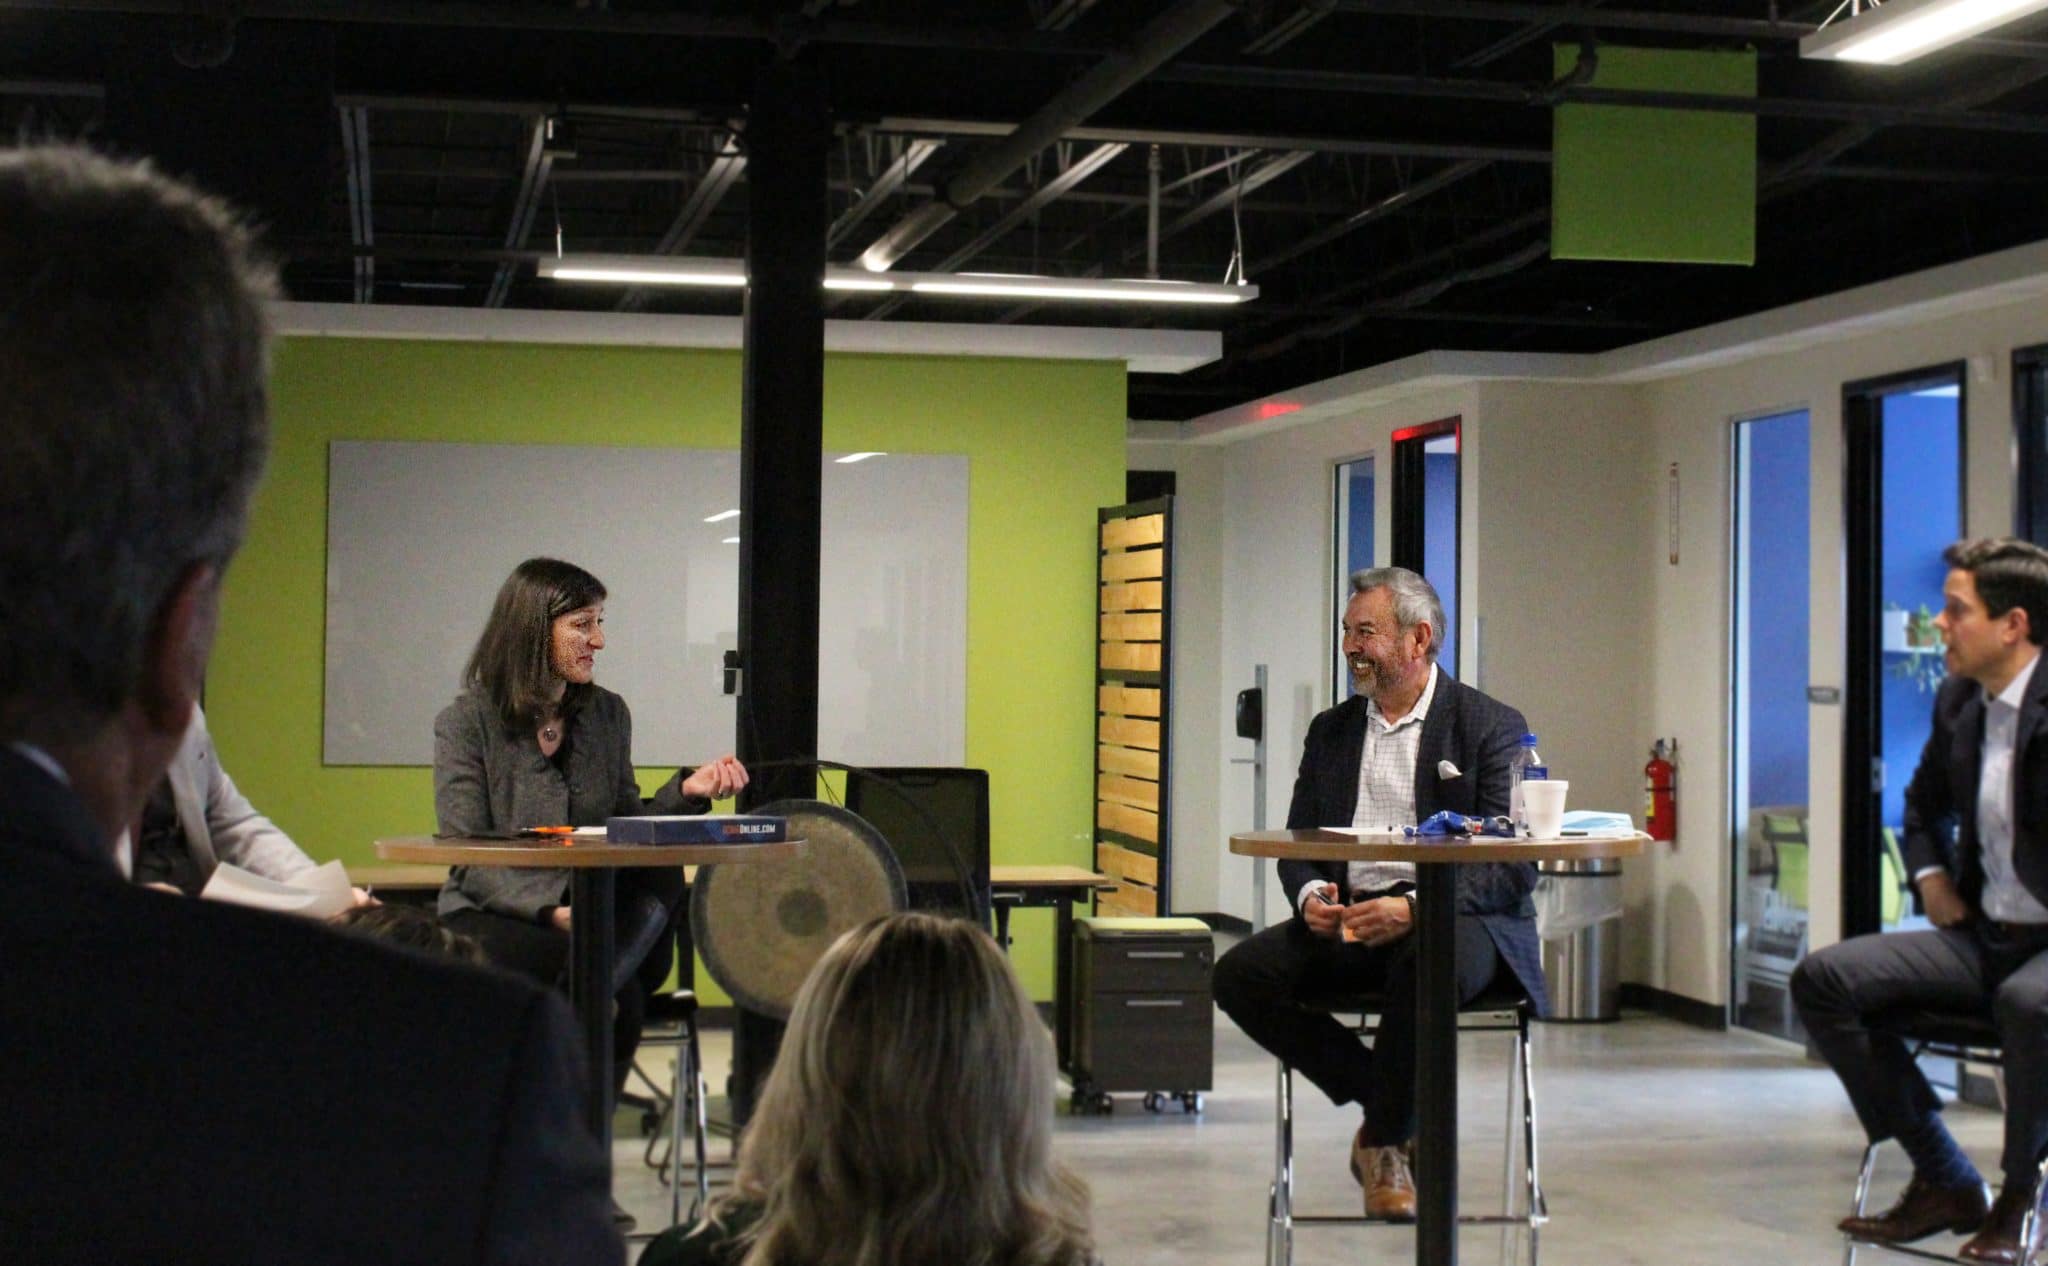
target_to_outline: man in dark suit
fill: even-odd
[[[1913,1178],[1897,1203],[1879,1215],[1846,1217],[1840,1227],[1856,1237],[1904,1244],[1941,1230],[1978,1233],[1960,1249],[1964,1260],[2013,1263],[2048,1138],[2048,675],[2036,671],[2048,620],[2048,551],[2019,540],[1960,541],[1945,552],[1944,610],[1938,617],[1950,677],[1936,696],[1934,729],[1905,794],[1904,848],[1915,889],[1933,930],[1860,936],[1808,955],[1792,976],[1791,992],[1809,1035],[1840,1078],[1871,1141],[1897,1138],[1914,1164]],[[1996,1203],[1941,1121],[1939,1101],[1900,1039],[1870,1030],[1867,1018],[1896,1006],[1990,1013],[2000,1029],[2005,1062],[2003,1184]]]
[[[1412,864],[1281,862],[1278,873],[1297,914],[1235,946],[1215,967],[1216,1002],[1249,1036],[1306,1076],[1335,1102],[1361,1104],[1366,1117],[1351,1143],[1351,1171],[1364,1187],[1367,1216],[1412,1219],[1416,1200],[1405,1145],[1414,1131],[1415,1007],[1414,877]],[[1505,814],[1509,809],[1510,761],[1526,729],[1522,714],[1448,677],[1435,664],[1445,615],[1429,582],[1406,568],[1382,568],[1355,573],[1342,627],[1344,649],[1358,694],[1315,718],[1310,726],[1286,824],[1291,828],[1399,826],[1416,823],[1444,809],[1471,816]],[[1530,898],[1536,875],[1527,863],[1459,866],[1455,970],[1463,1001],[1478,996],[1506,968],[1541,1011],[1545,996]],[[1296,999],[1382,990],[1386,1000],[1371,1050],[1332,1015],[1301,1008]]]
[[[237,547],[267,442],[265,302],[275,283],[223,207],[173,182],[72,149],[29,149],[0,154],[0,629],[0,928],[0,1262],[618,1263],[624,1254],[607,1212],[607,1165],[577,1110],[579,1052],[566,1008],[544,991],[504,975],[343,936],[316,924],[165,895],[123,883],[112,842],[137,816],[186,734],[216,625],[222,571]]]

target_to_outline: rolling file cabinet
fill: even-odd
[[[1073,1109],[1076,1113],[1109,1112],[1112,1092],[1145,1092],[1145,1107],[1156,1112],[1169,1095],[1191,1112],[1201,1109],[1200,1092],[1211,1088],[1213,1076],[1213,1033],[1211,975],[1215,955],[1209,928],[1197,919],[1096,917],[1076,919],[1072,990],[1075,1007],[1072,1059]]]

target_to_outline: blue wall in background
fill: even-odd
[[[1454,676],[1460,675],[1457,655],[1458,501],[1458,453],[1425,453],[1424,491],[1424,575],[1434,585],[1445,608],[1445,625],[1438,663]]]
[[[1938,613],[1947,570],[1940,552],[1961,535],[1959,398],[1903,394],[1884,397],[1881,414],[1883,430],[1881,604],[1915,611],[1921,604]],[[1882,811],[1883,823],[1897,828],[1903,817],[1903,794],[1931,728],[1933,696],[1891,671],[1908,657],[1885,652],[1881,696],[1881,741],[1885,772]]]
[[[1751,805],[1808,805],[1809,714],[1806,698],[1810,625],[1810,450],[1808,413],[1803,410],[1743,423],[1748,445],[1749,501],[1741,509],[1750,565],[1746,578],[1751,618],[1742,655],[1749,695],[1748,776]]]
[[[1374,566],[1374,476],[1372,459],[1344,464],[1343,469],[1348,486],[1348,522],[1344,571],[1347,581],[1350,574]]]

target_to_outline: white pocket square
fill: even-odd
[[[1461,772],[1450,760],[1440,760],[1437,765],[1437,772],[1440,780],[1446,781],[1456,779],[1462,776]]]

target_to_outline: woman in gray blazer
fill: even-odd
[[[608,817],[645,813],[631,758],[631,717],[623,699],[593,683],[595,655],[604,647],[603,612],[606,589],[589,571],[557,559],[537,558],[522,562],[503,584],[465,673],[465,691],[436,717],[434,777],[438,832],[455,836],[505,835],[532,827],[602,825]],[[571,923],[568,871],[470,866],[453,869],[439,897],[438,912],[447,926],[478,939],[493,962],[552,984],[562,981]],[[647,992],[659,987],[670,969],[672,938],[666,934],[684,890],[681,870],[627,869],[617,878],[616,1072],[622,1079],[639,1039]],[[747,772],[728,754],[692,771],[680,771],[655,796],[654,812],[699,813],[747,785]]]

